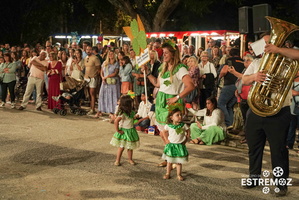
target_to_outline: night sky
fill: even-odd
[[[81,1],[72,7],[73,16],[68,15],[69,9],[65,9],[65,15],[62,17],[54,14],[60,10],[64,10],[61,6],[57,6],[60,0],[53,0],[49,1],[41,0],[28,0],[24,1],[12,0],[1,1],[0,12],[0,43],[8,42],[12,44],[19,44],[25,42],[35,43],[45,41],[49,35],[60,33],[69,33],[72,31],[77,31],[81,34],[91,33],[95,30],[91,20],[95,20],[84,6]],[[241,6],[231,6],[231,4],[220,1],[210,6],[206,14],[199,16],[188,16],[189,12],[180,13],[181,8],[177,8],[167,21],[166,26],[160,31],[199,30],[239,30],[238,12],[238,8],[244,6],[251,6],[263,3],[267,3],[271,5],[272,9],[272,16],[294,23],[299,23],[299,0],[270,0],[266,1],[250,0],[242,1]],[[62,28],[66,20],[68,24],[68,28]],[[108,31],[110,35],[112,30],[104,29],[104,34]]]

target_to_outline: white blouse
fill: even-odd
[[[185,75],[189,74],[187,69],[185,67],[181,67],[172,77],[172,81],[169,85],[164,83],[165,82],[170,81],[170,77],[163,79],[160,75],[159,77],[160,87],[159,91],[160,91],[167,94],[176,95],[182,92],[184,88],[184,84],[183,84],[182,80]]]
[[[185,141],[187,132],[185,132],[189,129],[187,125],[186,124],[181,128],[183,129],[183,133],[179,134],[176,133],[176,129],[174,129],[170,127],[167,125],[165,125],[164,130],[167,130],[169,135],[168,138],[168,139],[170,142],[171,143],[177,144],[181,143]]]
[[[197,116],[204,116],[203,124],[202,129],[204,130],[211,126],[219,126],[223,128],[223,129],[226,128],[224,119],[224,115],[222,111],[218,108],[213,110],[212,115],[210,116],[206,116],[207,110],[207,108],[206,108],[196,111],[192,109],[188,109],[191,113]]]

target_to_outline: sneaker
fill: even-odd
[[[5,107],[5,102],[2,102],[0,105],[0,107]]]
[[[94,115],[96,112],[92,110],[91,110],[86,114],[89,115]]]
[[[61,95],[57,96],[52,96],[52,99],[57,102],[58,102]]]
[[[13,101],[11,104],[11,109],[14,109],[15,107],[15,103]]]
[[[36,108],[37,111],[42,111],[41,105],[40,107]]]

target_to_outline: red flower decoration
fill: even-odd
[[[188,103],[186,103],[185,107],[188,109],[192,108],[192,104]]]

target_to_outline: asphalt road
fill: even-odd
[[[262,192],[263,186],[248,190],[241,187],[241,180],[247,176],[248,168],[247,150],[220,145],[207,146],[186,144],[190,154],[189,163],[183,165],[183,174],[185,181],[177,181],[174,170],[171,179],[167,180],[161,179],[165,172],[164,168],[157,167],[157,163],[161,162],[161,156],[163,145],[160,137],[140,133],[141,143],[140,148],[134,151],[133,157],[137,165],[133,166],[128,163],[125,151],[120,166],[113,166],[117,149],[109,144],[114,131],[114,126],[105,121],[84,116],[78,116],[71,114],[64,116],[56,115],[48,111],[38,112],[30,104],[25,111],[12,110],[8,108],[0,109],[0,199],[23,200],[30,200],[99,199],[195,199],[232,200],[273,199],[275,193],[272,185],[268,194]],[[290,175],[292,186],[290,186],[288,196],[281,199],[299,199],[299,157],[290,156]],[[264,158],[263,169],[271,172],[271,166],[268,148],[266,149]]]

